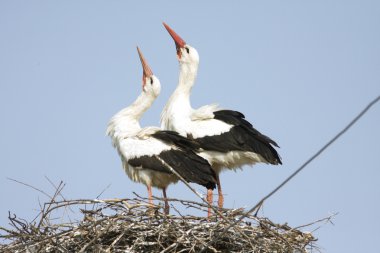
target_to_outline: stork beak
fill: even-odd
[[[151,77],[153,74],[153,73],[143,55],[138,46],[137,49],[139,56],[143,69],[143,81],[142,79],[143,87],[144,87],[146,83],[146,79],[147,77]]]
[[[179,58],[181,54],[179,49],[184,47],[186,43],[181,37],[164,22],[163,23],[163,24],[173,39],[176,45],[177,53],[177,54]]]

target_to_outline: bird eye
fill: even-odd
[[[187,53],[189,54],[189,48],[187,47],[185,47]]]
[[[151,86],[153,83],[153,79],[154,78],[150,77],[150,82]]]

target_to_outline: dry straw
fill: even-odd
[[[10,214],[9,219],[12,228],[10,229],[0,227],[1,237],[9,242],[0,246],[0,252],[116,252],[198,252],[216,236],[220,236],[218,240],[207,246],[206,252],[307,252],[314,248],[315,239],[311,233],[301,231],[284,224],[276,224],[265,218],[249,216],[221,236],[219,233],[244,213],[242,209],[224,209],[220,210],[225,219],[218,219],[216,215],[209,220],[205,217],[208,206],[204,203],[174,199],[169,199],[176,214],[167,216],[163,214],[161,205],[150,206],[146,199],[137,195],[131,199],[113,199],[105,200],[93,199],[65,200],[60,193],[64,184],[60,184],[52,200],[44,204],[40,213],[35,220],[29,222]],[[204,213],[203,217],[180,214],[179,209],[195,209]],[[77,212],[72,210],[80,210],[81,215],[77,221],[71,221],[67,216],[68,212]]]

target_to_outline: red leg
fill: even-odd
[[[207,199],[206,199],[209,204],[212,205],[213,203],[213,191],[212,189],[208,189],[207,192]],[[211,209],[212,211],[211,207],[208,207],[208,216],[206,217],[210,218],[211,216]]]
[[[152,189],[150,185],[147,186],[148,192],[148,200],[150,205],[153,205],[152,194]]]
[[[221,187],[219,175],[217,175],[217,180],[218,196],[218,206],[219,208],[223,208],[224,200],[224,198]]]
[[[165,203],[164,208],[164,212],[167,216],[169,213],[170,208],[169,206],[166,193],[166,188],[163,188],[163,195]]]

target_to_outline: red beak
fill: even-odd
[[[179,49],[179,48],[183,48],[185,46],[186,42],[164,22],[163,23],[163,24],[173,39],[176,45],[177,51],[178,53]]]
[[[137,49],[140,59],[143,69],[143,86],[145,85],[146,79],[147,77],[151,77],[153,74],[153,73],[148,64],[139,48],[138,46]]]

